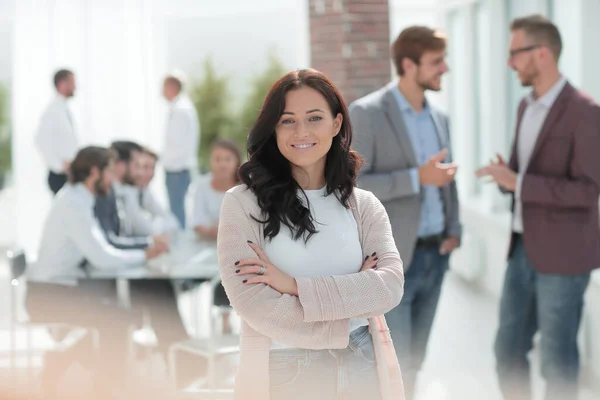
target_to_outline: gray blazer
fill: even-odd
[[[411,263],[419,229],[421,212],[422,196],[414,191],[410,173],[411,169],[419,166],[399,108],[392,90],[397,83],[393,82],[385,87],[353,102],[350,106],[350,117],[354,135],[352,147],[364,158],[365,164],[359,175],[358,186],[373,193],[383,203],[389,216],[396,245],[400,253],[406,271]],[[462,230],[459,218],[459,206],[456,185],[454,180],[451,184],[441,188],[445,207],[445,235],[461,238]],[[432,107],[432,114],[442,148],[448,148],[448,154],[444,162],[451,162],[452,158],[450,143],[448,118],[438,110]]]

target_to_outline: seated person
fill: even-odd
[[[193,214],[193,224],[195,232],[203,238],[216,241],[221,203],[226,192],[233,187],[239,184],[238,171],[241,161],[240,151],[234,142],[227,140],[218,140],[212,146],[210,154],[210,173],[200,178],[196,186]],[[214,304],[218,306],[229,306],[229,302],[223,287],[219,285],[215,288]],[[224,313],[223,318],[223,332],[230,333],[229,313]]]
[[[134,236],[133,229],[134,222],[131,216],[135,214],[134,207],[128,206],[129,200],[133,193],[134,169],[138,161],[139,153],[142,147],[132,142],[114,142],[111,148],[117,156],[114,171],[114,178],[111,190],[105,195],[97,197],[94,212],[108,240],[113,246],[123,249],[143,249],[153,245],[161,246],[168,250],[168,237],[164,235],[144,235]]]
[[[170,280],[166,279],[136,279],[129,282],[131,305],[134,310],[146,310],[149,314],[152,327],[158,339],[158,351],[165,356],[171,343],[188,339],[188,335],[179,313],[176,295]],[[123,236],[129,234],[133,230],[122,227],[132,227],[133,223],[130,213],[131,207],[121,206],[128,200],[123,198],[129,196],[131,191],[138,191],[132,185],[134,179],[132,170],[138,161],[137,158],[142,150],[141,146],[133,142],[125,141],[119,141],[111,143],[111,149],[117,154],[116,171],[115,176],[116,182],[113,186],[116,196],[103,198],[101,204],[97,202],[96,215],[107,235]],[[167,240],[155,237],[155,243],[163,243]],[[135,239],[143,243],[144,239],[139,237]]]
[[[70,166],[70,183],[55,197],[44,225],[37,261],[28,267],[27,276],[28,283],[27,308],[32,320],[39,323],[58,322],[80,326],[97,328],[100,333],[101,358],[91,363],[96,373],[95,380],[99,391],[115,391],[124,390],[127,379],[124,367],[126,350],[128,326],[134,320],[133,315],[118,307],[114,287],[114,280],[97,280],[87,278],[82,266],[86,260],[96,268],[124,268],[142,265],[148,260],[158,256],[162,250],[150,246],[144,250],[120,250],[109,244],[94,216],[94,204],[97,196],[107,194],[111,187],[114,165],[114,155],[109,149],[98,147],[86,147],[79,151]],[[46,362],[43,374],[43,381],[55,384],[68,365],[61,370]],[[88,354],[80,354],[79,359],[90,358]],[[44,398],[51,398],[52,393],[45,393]]]
[[[215,142],[212,146],[210,154],[210,173],[199,178],[195,191],[192,222],[196,233],[204,238],[211,239],[217,239],[218,222],[222,200],[226,192],[233,187],[239,184],[238,171],[241,161],[240,151],[234,142],[223,139]]]
[[[139,229],[145,232],[150,232],[155,234],[176,232],[181,229],[178,220],[172,212],[158,202],[150,190],[149,186],[155,175],[155,168],[158,160],[158,156],[148,148],[143,148],[139,156],[138,171],[135,177],[135,181],[139,192],[135,193],[138,197],[138,203],[146,219],[145,223],[138,223],[144,227]]]

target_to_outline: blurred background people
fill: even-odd
[[[183,78],[177,74],[170,74],[163,81],[163,96],[169,103],[169,110],[164,141],[164,146],[161,158],[166,175],[166,186],[171,210],[178,220],[181,228],[186,228],[185,198],[191,181],[191,171],[197,167],[197,154],[200,135],[200,129],[196,109],[184,91],[184,85]]]
[[[75,95],[76,86],[74,73],[66,69],[61,69],[55,73],[53,81],[56,91],[56,95],[45,110],[41,118],[36,137],[36,143],[48,170],[48,184],[51,191],[55,194],[61,189],[68,179],[67,175],[70,164],[79,148],[79,143],[72,115],[68,107],[68,100]]]
[[[392,56],[399,79],[351,104],[350,113],[356,134],[353,146],[365,159],[366,163],[357,181],[361,188],[372,191],[384,205],[394,228],[395,241],[403,260],[405,273],[404,296],[399,306],[387,313],[386,318],[391,330],[394,344],[403,373],[407,400],[413,400],[417,375],[425,359],[428,342],[451,253],[459,246],[462,230],[459,215],[459,204],[455,178],[456,168],[450,149],[451,139],[447,116],[430,103],[425,91],[440,91],[442,76],[449,70],[446,61],[446,39],[439,31],[423,26],[411,26],[402,31],[392,46]]]

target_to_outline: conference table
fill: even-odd
[[[103,279],[122,279],[126,280],[139,279],[213,279],[219,275],[216,242],[199,238],[193,231],[180,231],[171,235],[170,251],[142,265],[124,268],[97,268],[92,265],[86,267],[90,278]]]
[[[130,267],[109,269],[105,268],[98,268],[88,264],[86,268],[89,278],[98,279],[115,279],[117,283],[117,293],[120,305],[125,308],[131,308],[131,303],[129,288],[129,281],[143,279],[166,279],[170,280],[203,279],[208,280],[211,291],[210,297],[212,300],[215,287],[220,283],[217,255],[216,241],[212,241],[199,238],[193,230],[178,231],[170,236],[170,251],[142,265]],[[190,303],[193,324],[195,329],[198,330],[198,302],[195,297]]]

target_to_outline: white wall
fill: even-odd
[[[272,48],[288,70],[310,66],[308,0],[288,0],[284,1],[263,0],[251,2],[243,0],[230,0],[226,2],[199,0],[192,1],[179,0],[162,3],[165,23],[165,53],[167,68],[180,68],[193,80],[201,79],[202,75],[202,66],[206,56],[211,56],[217,67],[218,73],[231,77],[232,100],[237,106],[249,90],[249,83],[252,77],[262,72],[267,66],[267,54]]]

